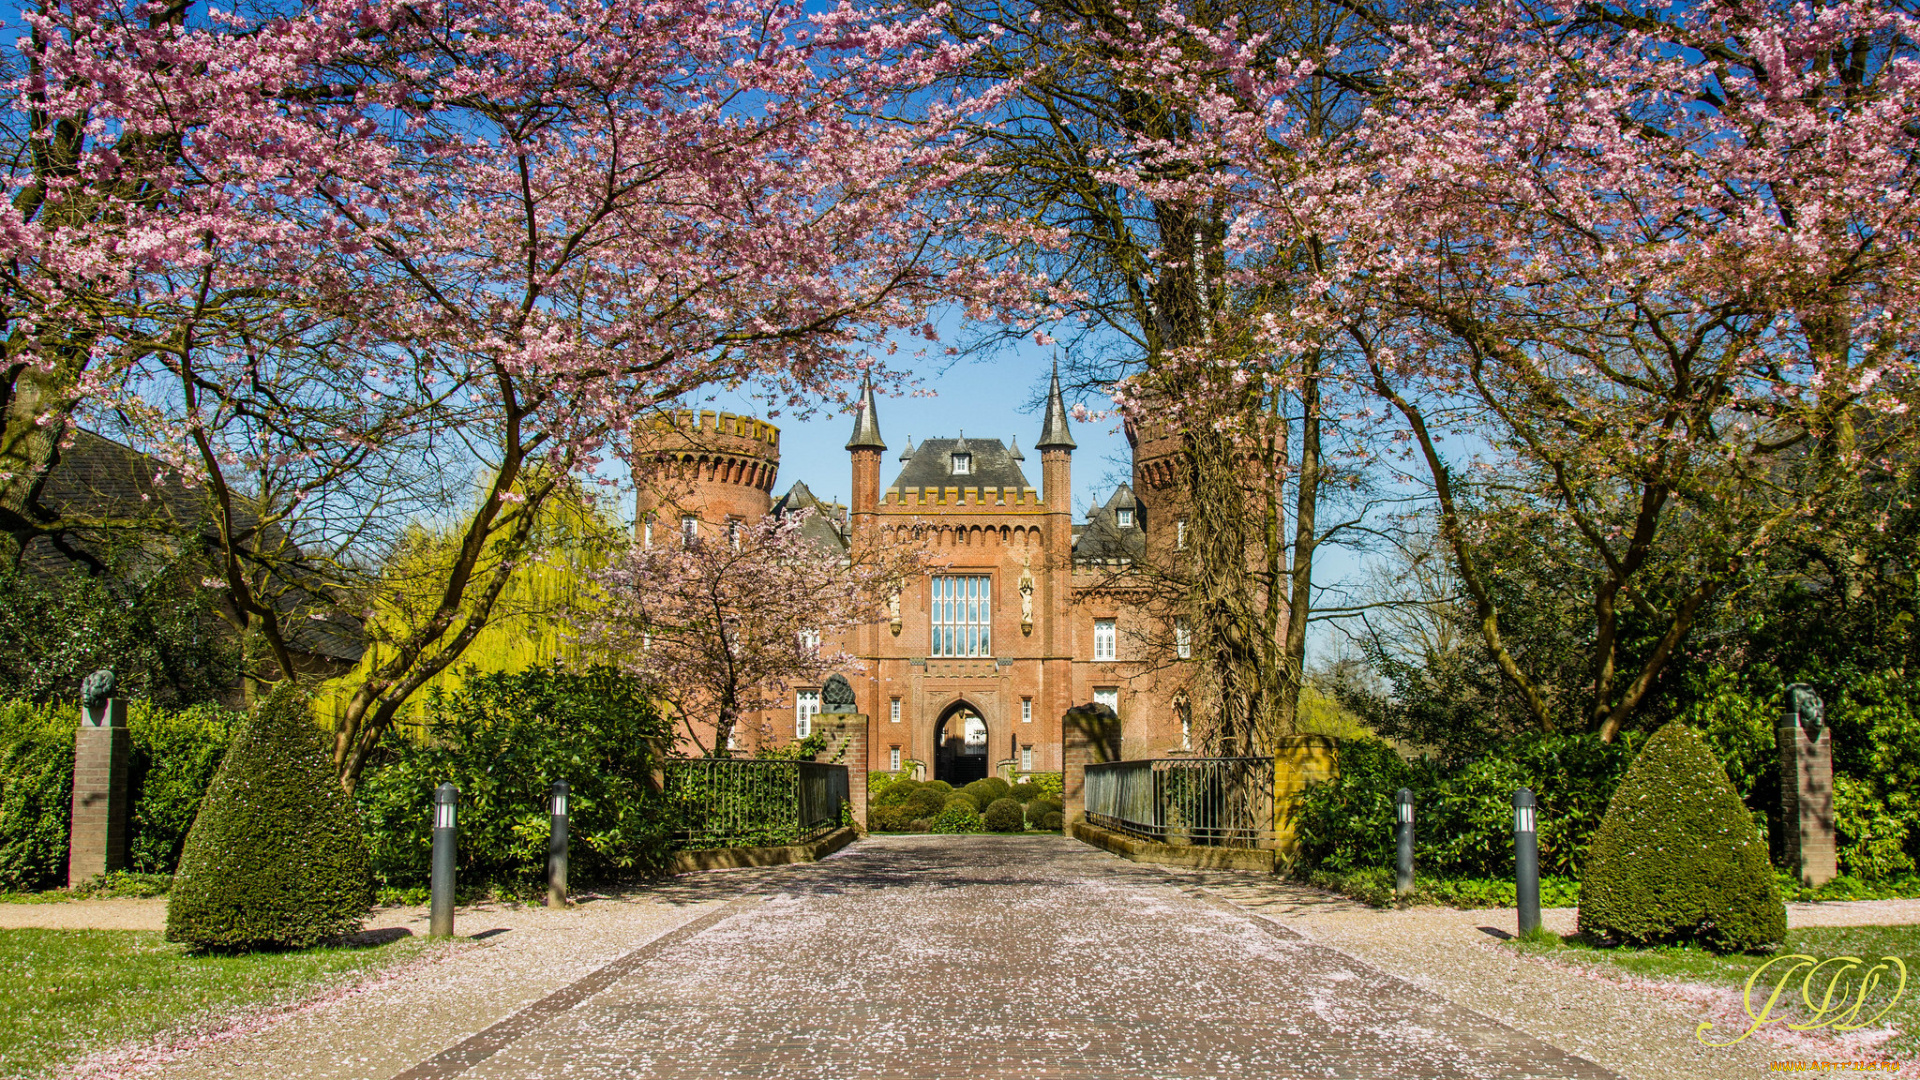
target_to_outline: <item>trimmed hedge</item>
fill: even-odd
[[[0,701],[0,890],[30,890],[65,885],[71,809],[71,784],[78,705]],[[139,700],[129,702],[128,723],[130,739],[128,869],[135,873],[172,874],[209,783],[221,762],[240,714],[211,704],[173,711]]]
[[[216,775],[186,843],[168,906],[166,938],[204,950],[235,951],[269,948],[303,948],[357,931],[371,903],[367,850],[353,806],[340,787],[313,721],[307,697],[291,683],[282,683],[240,728]]]
[[[1064,815],[1060,812],[1048,812],[1040,818],[1039,828],[1044,831],[1058,832],[1064,828]]]
[[[1064,813],[1064,803],[1053,797],[1043,796],[1030,801],[1024,808],[1026,818],[1031,822],[1037,823],[1051,813]]]
[[[986,828],[995,832],[1020,832],[1024,827],[1024,813],[1020,804],[1010,797],[1002,797],[990,803],[983,815],[983,822]]]
[[[544,880],[550,828],[550,790],[555,779],[569,782],[570,880],[579,885],[653,873],[670,862],[670,814],[664,797],[652,787],[655,745],[664,745],[671,731],[638,682],[607,667],[574,672],[538,665],[520,672],[470,676],[456,691],[429,693],[430,745],[397,744],[361,781],[354,795],[365,817],[375,878],[382,886],[402,888],[427,884],[430,866],[432,789],[452,781],[460,791],[460,873],[463,886],[531,886]]]
[[[951,802],[929,822],[929,831],[936,833],[970,833],[980,831],[983,825],[982,817],[973,807],[971,800],[962,795],[956,794]]]
[[[1785,939],[1785,910],[1764,845],[1726,773],[1699,737],[1683,724],[1673,721],[1654,734],[1615,791],[1602,824],[1593,837],[1581,891],[1579,923],[1582,934],[1634,945],[1694,941],[1718,952],[1772,950]]]

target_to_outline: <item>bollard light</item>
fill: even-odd
[[[452,783],[443,783],[434,791],[431,866],[430,935],[443,937],[452,936],[454,929],[454,901],[457,847],[457,824],[456,813],[458,790]]]
[[[1395,795],[1397,826],[1396,892],[1403,896],[1412,893],[1414,881],[1414,811],[1413,794],[1410,789],[1400,788]]]
[[[1516,866],[1516,901],[1519,931],[1523,934],[1538,930],[1541,924],[1539,889],[1539,868],[1534,795],[1529,789],[1522,787],[1516,791],[1513,799]]]
[[[564,907],[567,903],[567,884],[569,832],[568,827],[568,802],[569,786],[563,779],[553,784],[551,794],[551,827],[548,871],[549,887],[547,902],[549,907]]]

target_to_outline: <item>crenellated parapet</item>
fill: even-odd
[[[656,417],[638,443],[633,463],[637,494],[636,509],[639,521],[665,511],[695,516],[704,521],[756,520],[768,512],[779,466],[779,428],[755,417],[708,410],[674,410]]]

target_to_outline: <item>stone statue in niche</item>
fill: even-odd
[[[852,687],[844,675],[836,673],[828,677],[823,685],[821,693],[822,713],[847,714],[855,712],[855,695]]]
[[[81,691],[83,705],[91,712],[96,712],[104,707],[111,695],[115,685],[115,677],[112,669],[100,669],[90,674],[83,680]]]
[[[1023,568],[1018,583],[1018,588],[1021,598],[1021,623],[1023,634],[1030,634],[1033,627],[1033,597],[1035,589],[1035,583],[1029,567],[1025,565],[1023,560]]]
[[[902,623],[900,593],[896,591],[890,595],[888,602],[890,632],[895,636],[900,635],[902,628]]]

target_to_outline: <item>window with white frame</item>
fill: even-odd
[[[809,628],[800,631],[800,645],[809,652],[817,652],[821,644],[821,635],[817,630]]]
[[[727,522],[727,530],[729,542],[733,550],[739,551],[741,544],[741,530],[743,523],[741,519],[735,518],[729,518]]]
[[[895,697],[890,700],[890,723],[897,723],[901,722],[901,698]]]
[[[991,657],[991,577],[984,575],[943,575],[931,577],[931,636],[930,655],[937,657]]]
[[[804,738],[810,735],[813,719],[820,711],[820,692],[816,689],[802,689],[795,692],[795,727],[796,737]]]
[[[1187,542],[1187,519],[1181,517],[1176,524],[1176,541],[1175,546],[1177,550],[1185,550]]]
[[[650,514],[642,521],[642,543],[644,548],[651,548],[653,544],[653,520]]]
[[[696,545],[698,538],[698,519],[692,515],[683,515],[681,519],[681,539],[684,547],[690,548]]]
[[[1033,712],[1031,698],[1023,698],[1021,704],[1021,722],[1026,723],[1031,723]]]
[[[890,747],[890,771],[898,772],[901,768],[902,763],[901,756],[901,748],[897,746]]]
[[[1134,511],[1130,508],[1122,508],[1117,510],[1117,521],[1118,527],[1125,529],[1134,527]]]
[[[1030,772],[1034,769],[1033,762],[1033,749],[1031,745],[1021,747],[1021,770],[1024,772]]]
[[[1111,661],[1117,659],[1117,632],[1116,621],[1112,619],[1097,619],[1094,624],[1094,661]]]
[[[1178,658],[1183,659],[1190,659],[1192,654],[1191,639],[1191,632],[1184,618],[1176,620],[1174,628],[1175,647]]]
[[[971,453],[953,453],[951,457],[951,475],[971,475]]]
[[[1104,705],[1118,715],[1119,711],[1119,690],[1114,686],[1094,689],[1094,700],[1096,704]]]

